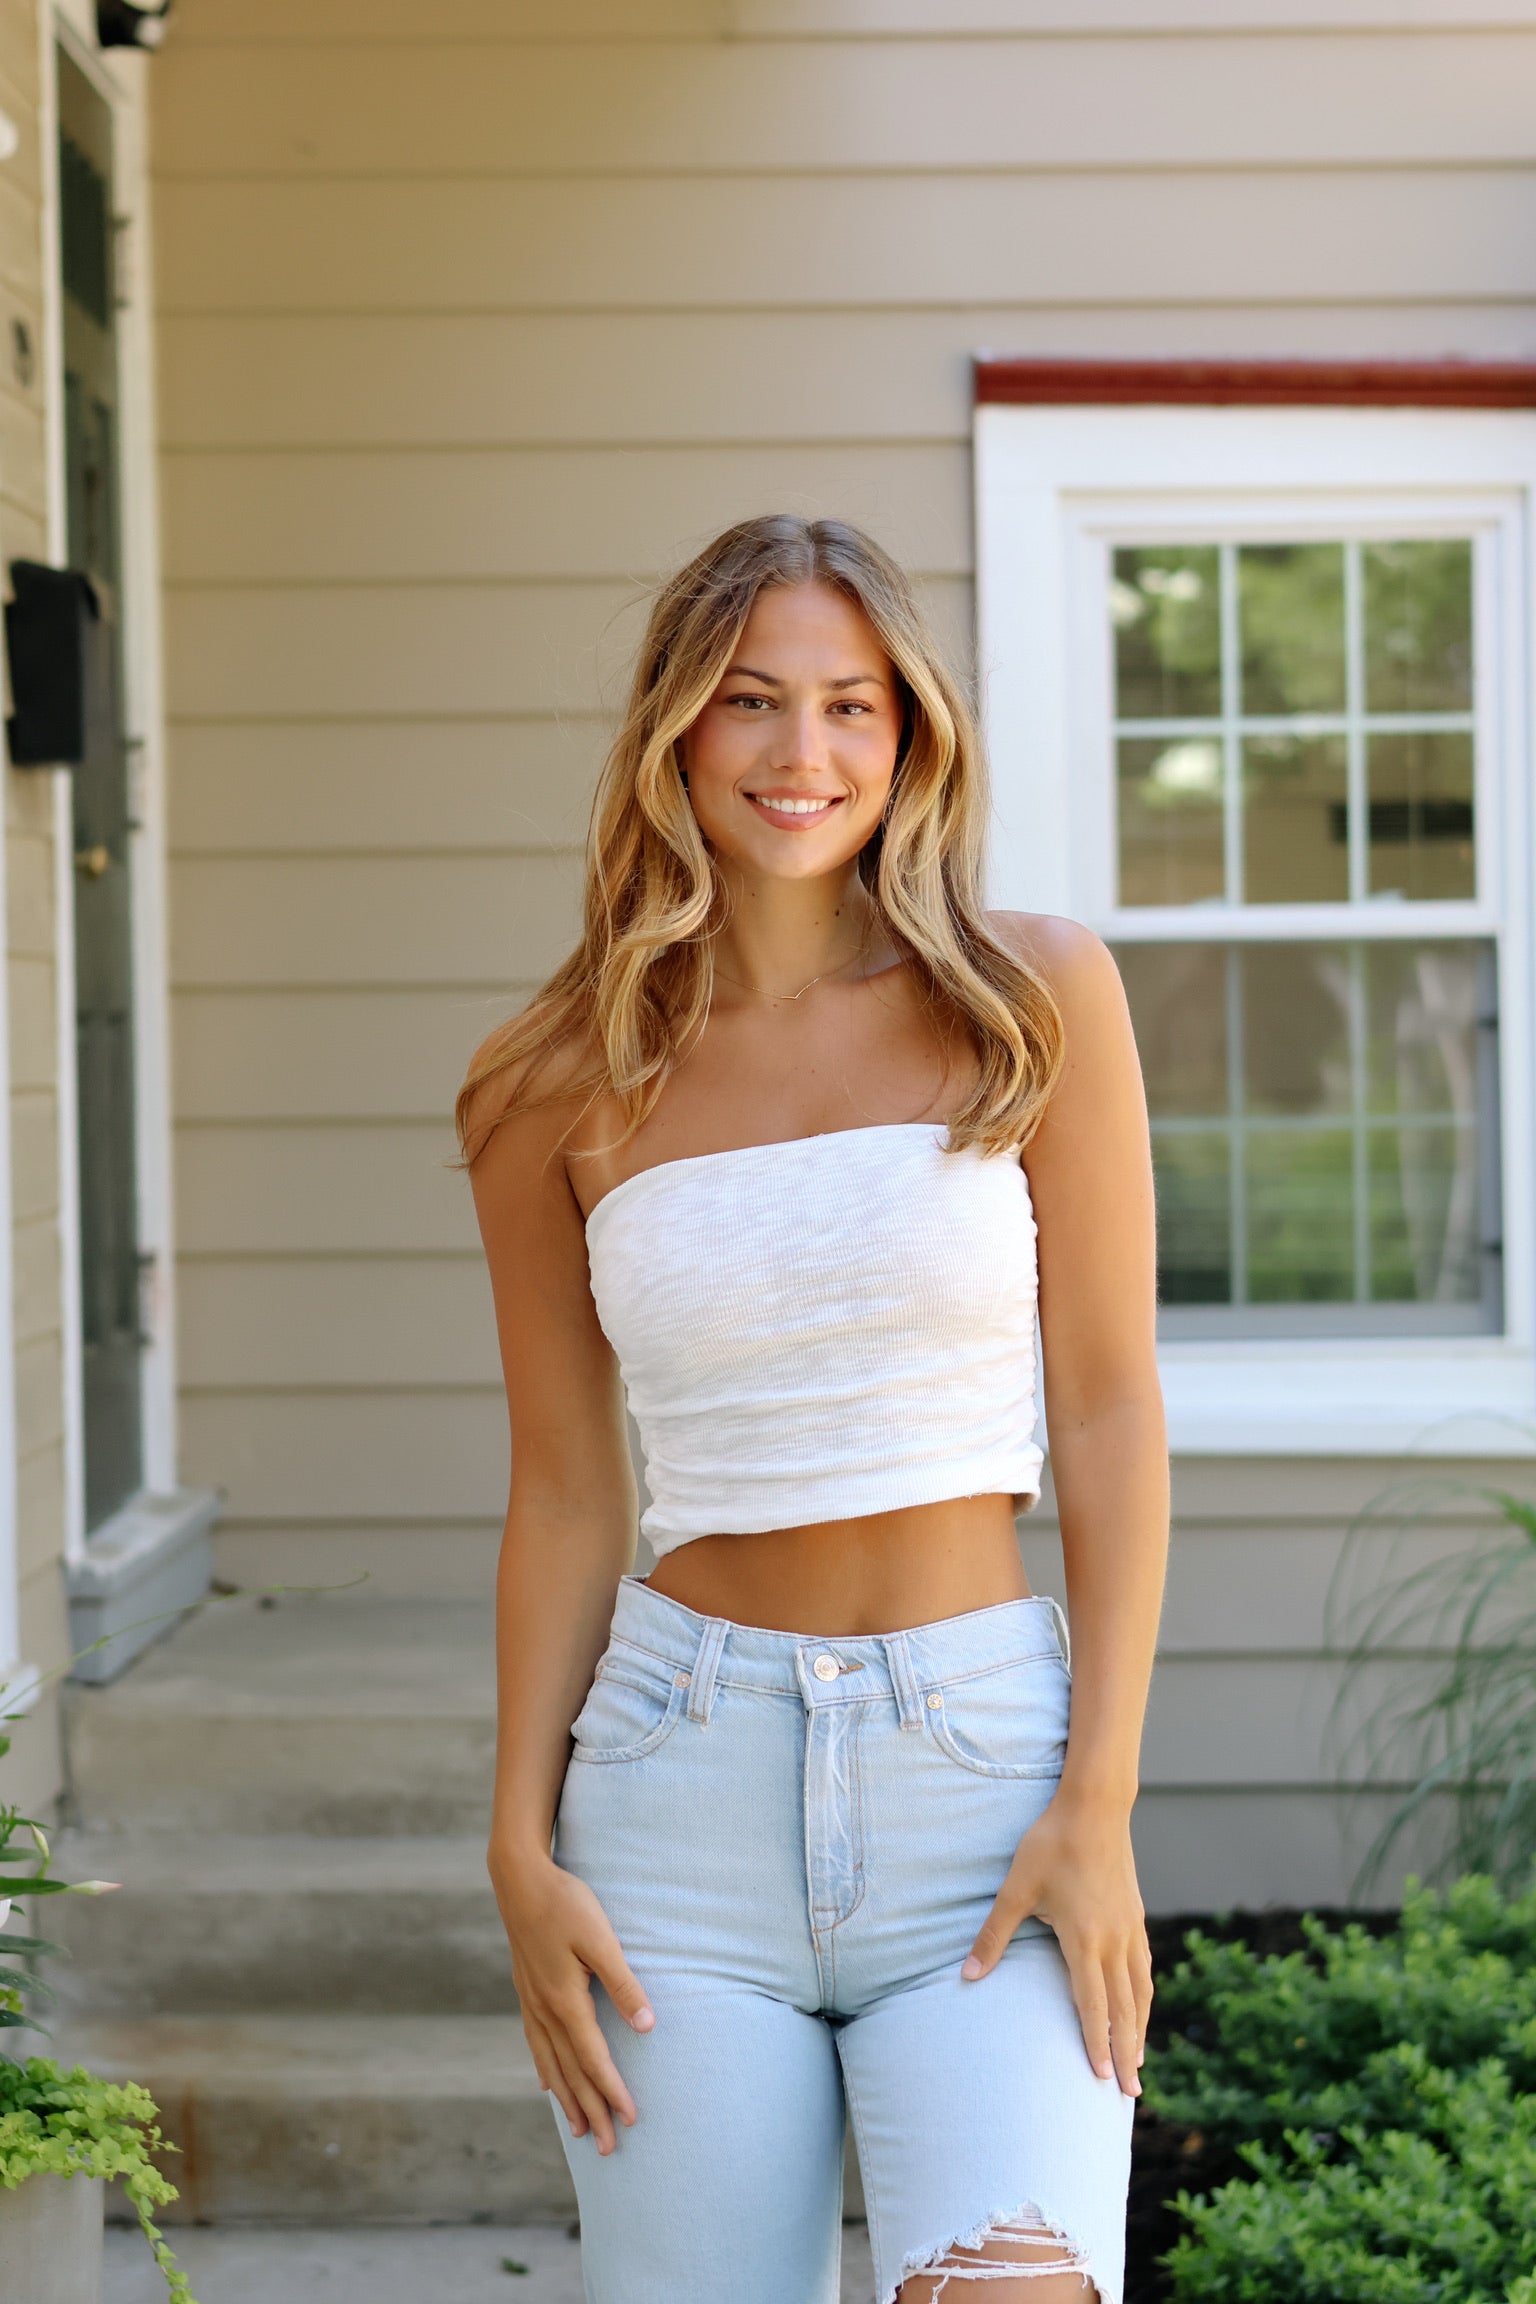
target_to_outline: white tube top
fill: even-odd
[[[702,1534],[774,1530],[976,1494],[1038,1495],[1042,1452],[1035,1442],[1036,1223],[1019,1157],[944,1150],[944,1125],[900,1122],[661,1162],[608,1191],[586,1221],[591,1286],[601,1325],[615,1350],[641,1437],[651,1501],[640,1524],[659,1556]]]

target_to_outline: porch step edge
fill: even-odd
[[[265,2015],[223,2017],[166,2016],[75,2021],[61,2035],[57,2053],[108,2078],[141,2082],[159,2103],[166,2138],[179,2149],[165,2164],[182,2197],[165,2214],[170,2223],[261,2221],[293,2225],[330,2222],[559,2221],[574,2213],[574,2201],[551,2105],[541,2090],[518,2023],[514,2017]]]

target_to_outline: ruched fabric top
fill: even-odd
[[[948,1153],[942,1124],[881,1125],[669,1161],[640,1172],[604,1195],[586,1222],[591,1285],[601,1325],[615,1350],[642,1441],[651,1501],[640,1524],[659,1556],[702,1534],[775,1530],[976,1494],[1038,1495],[1042,1454],[1035,1442],[1036,1233],[1027,1182],[1017,1154]]]

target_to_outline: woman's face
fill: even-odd
[[[729,668],[682,743],[690,800],[701,830],[716,855],[755,875],[809,880],[844,870],[874,834],[887,802],[901,738],[902,705],[895,674],[862,607],[838,590],[814,583],[762,591],[749,616]]]

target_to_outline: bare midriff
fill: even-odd
[[[897,1631],[1029,1596],[1016,1540],[1012,1497],[996,1494],[964,1497],[848,1519],[751,1534],[722,1533],[691,1540],[664,1556],[647,1580],[652,1588],[701,1614],[761,1628],[833,1638]]]

